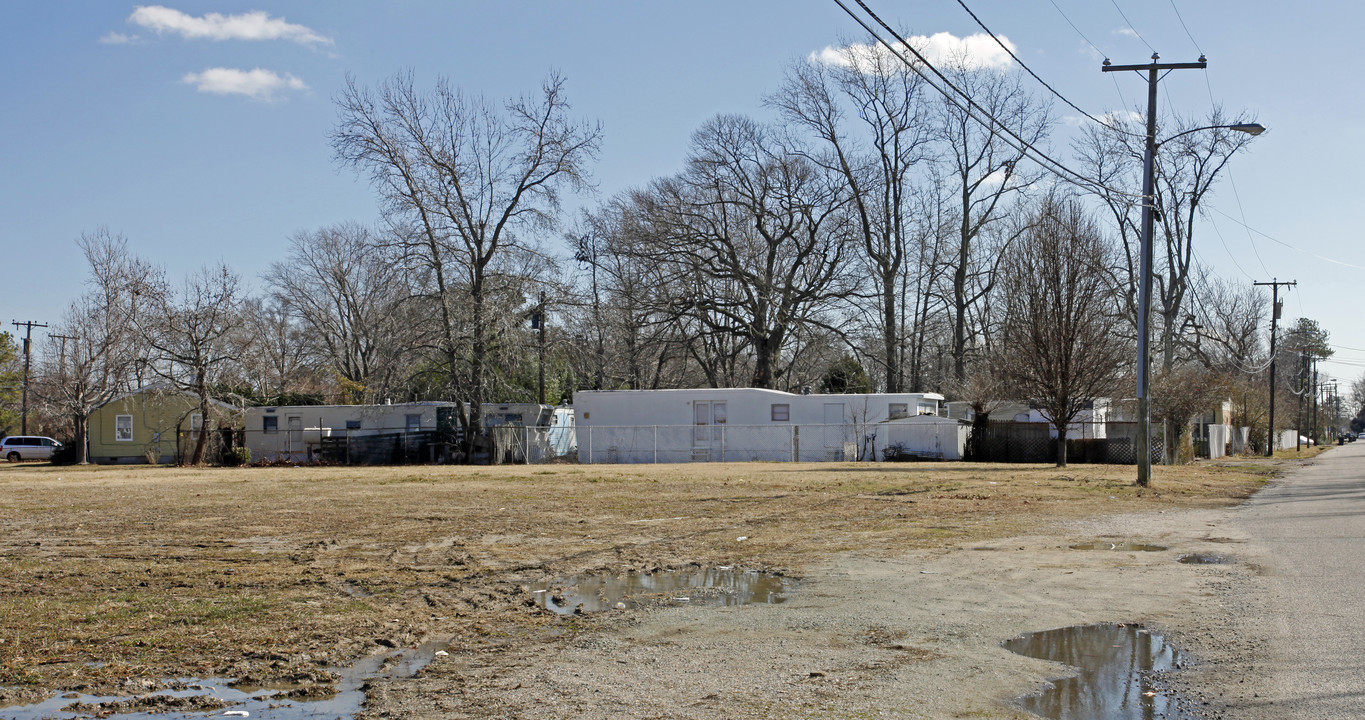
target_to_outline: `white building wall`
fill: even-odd
[[[935,414],[943,397],[932,393],[798,395],[780,391],[750,388],[582,392],[575,393],[574,404],[579,462],[681,462],[719,460],[820,461],[845,458],[856,453],[870,427],[887,420],[894,405],[912,418],[918,413]]]

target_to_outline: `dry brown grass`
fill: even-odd
[[[79,689],[105,686],[119,678],[186,676],[287,677],[343,662],[380,644],[398,647],[429,635],[513,636],[555,620],[525,605],[523,583],[543,577],[591,571],[726,565],[794,573],[845,550],[887,554],[1014,535],[1061,519],[1160,508],[1214,506],[1245,498],[1285,461],[1265,461],[1155,468],[1152,489],[1137,488],[1130,467],[965,464],[721,464],[601,466],[184,469],[161,467],[86,467],[8,466],[0,473],[0,685]]]

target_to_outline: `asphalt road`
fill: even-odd
[[[1264,491],[1237,512],[1234,522],[1262,552],[1267,596],[1261,619],[1267,645],[1252,680],[1262,686],[1256,714],[1284,718],[1365,718],[1365,441],[1334,449]]]

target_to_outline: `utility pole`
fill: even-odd
[[[1253,286],[1271,286],[1273,295],[1270,347],[1269,404],[1268,435],[1268,445],[1265,453],[1267,457],[1273,456],[1276,442],[1275,433],[1276,346],[1276,336],[1277,320],[1281,317],[1282,306],[1278,298],[1278,290],[1280,286],[1295,287],[1296,281],[1279,282],[1275,277],[1270,283],[1254,282]]]
[[[1142,196],[1142,223],[1138,318],[1138,344],[1137,387],[1138,415],[1137,450],[1138,486],[1149,486],[1151,477],[1151,437],[1149,383],[1150,361],[1150,333],[1149,318],[1152,284],[1153,249],[1154,167],[1156,148],[1156,116],[1157,89],[1162,71],[1168,72],[1177,69],[1206,69],[1206,59],[1202,54],[1196,63],[1158,63],[1159,55],[1154,52],[1151,57],[1152,63],[1145,65],[1112,65],[1107,58],[1103,63],[1101,72],[1134,71],[1147,74],[1148,98]]]
[[[47,328],[48,324],[31,321],[20,322],[16,321],[11,322],[17,328],[22,327],[26,329],[23,343],[24,361],[24,374],[22,388],[21,434],[27,435],[28,390],[29,386],[31,351],[31,332],[34,327]]]
[[[1310,444],[1317,444],[1317,405],[1317,355],[1313,355],[1313,384],[1309,387],[1313,394],[1309,396],[1308,405],[1308,409],[1309,413],[1308,422],[1309,433],[1308,440]]]

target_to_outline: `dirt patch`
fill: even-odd
[[[1003,658],[998,641],[1044,624],[1139,619],[1147,604],[1076,610],[1067,593],[1103,599],[1107,572],[1190,572],[1161,553],[1077,553],[1065,545],[1110,535],[1197,552],[1200,538],[1116,518],[1170,518],[1177,512],[1221,507],[1259,488],[1271,460],[1248,470],[1229,464],[1157,469],[1151,490],[1131,485],[1131,467],[982,465],[728,464],[471,468],[0,468],[0,684],[12,698],[53,691],[106,692],[131,678],[232,677],[262,684],[328,680],[327,670],[372,654],[449,637],[448,652],[412,678],[377,680],[369,690],[369,712],[432,717],[541,716],[557,710],[626,717],[674,706],[684,715],[742,718],[819,713],[850,698],[895,700],[886,683],[920,667],[956,668],[965,657],[982,665],[960,677],[940,676],[945,687],[984,677],[981,692],[965,695],[975,712],[998,713],[1008,692],[1027,689],[1033,660]],[[562,617],[535,605],[532,583],[573,575],[718,568],[776,572],[803,580],[784,606],[641,609]],[[1022,612],[1002,613],[995,605],[1046,578],[1016,601]],[[686,693],[659,686],[689,681]],[[545,687],[555,688],[547,703],[535,700]]]

